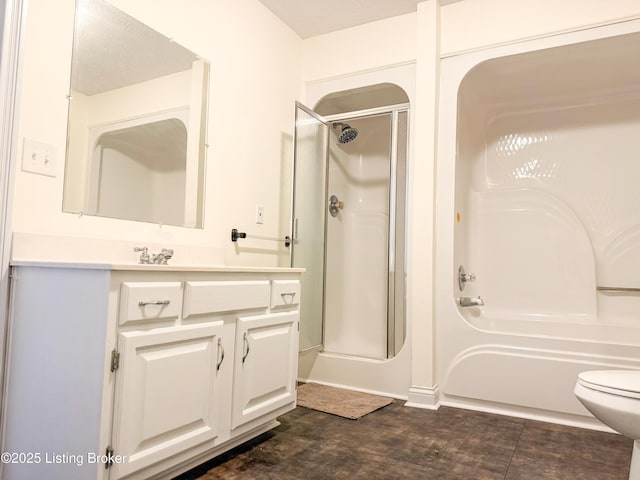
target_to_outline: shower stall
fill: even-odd
[[[300,347],[301,351],[314,349],[324,354],[382,361],[394,357],[401,350],[405,336],[405,240],[407,131],[408,127],[408,103],[321,116],[299,103],[296,108],[292,266],[305,267],[301,313]]]
[[[572,393],[579,372],[597,369],[640,369],[640,220],[639,159],[640,111],[640,23],[627,22],[446,58],[442,63],[439,146],[437,167],[436,350],[437,378],[442,403],[584,425],[597,425]]]

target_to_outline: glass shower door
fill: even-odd
[[[300,350],[302,351],[323,345],[323,315],[324,287],[326,195],[329,125],[325,120],[303,105],[296,102],[295,114],[293,204],[293,242],[291,252],[291,266],[305,268],[306,272],[302,277],[302,286],[300,326]]]

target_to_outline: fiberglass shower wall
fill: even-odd
[[[466,217],[456,226],[464,226],[467,219],[468,251],[467,266],[477,274],[479,280],[472,288],[486,300],[481,316],[486,318],[543,322],[561,321],[610,326],[637,326],[640,303],[637,275],[640,257],[638,248],[640,235],[638,175],[640,99],[637,85],[638,45],[639,33],[490,60],[479,65],[463,80],[460,90],[459,150],[457,188],[460,201],[465,194],[467,204],[458,204],[458,211],[466,211]],[[534,88],[528,84],[532,69],[554,72],[557,78],[543,82],[538,80]],[[509,84],[509,88],[494,89],[499,79]],[[576,335],[580,328],[576,325],[571,334]]]
[[[637,273],[640,262],[640,190],[636,187],[640,176],[638,135],[640,131],[640,73],[638,61],[639,32],[602,37],[613,30],[602,28],[445,59],[442,65],[437,171],[435,318],[437,380],[441,404],[471,406],[541,418],[591,424],[588,413],[572,392],[579,373],[587,370],[640,369],[640,284]],[[459,265],[475,275],[475,281],[459,282]],[[482,296],[483,306],[462,305],[463,298]]]
[[[396,241],[396,231],[404,231],[404,148],[399,150],[393,147],[392,138],[398,138],[397,144],[406,145],[406,112],[400,112],[398,116],[400,127],[394,131],[395,114],[389,113],[342,120],[359,131],[357,138],[350,143],[340,144],[335,133],[340,129],[332,128],[329,145],[328,197],[335,196],[344,205],[335,216],[327,215],[326,236],[325,322],[324,348],[326,352],[381,359],[394,355],[404,339],[403,285],[404,281],[404,235]],[[396,286],[401,295],[396,299]]]

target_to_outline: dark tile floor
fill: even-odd
[[[281,426],[178,478],[184,480],[303,479],[307,480],[356,479],[376,480],[380,479],[495,480],[627,480],[633,442],[619,435],[447,407],[434,411],[404,407],[400,400],[355,421],[300,407],[280,418]]]

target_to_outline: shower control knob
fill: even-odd
[[[343,210],[344,206],[344,202],[338,200],[337,196],[332,194],[329,200],[329,208],[330,214],[334,217],[338,216],[339,210]]]
[[[471,282],[476,280],[476,275],[472,273],[466,273],[464,267],[460,266],[458,270],[458,284],[460,291],[463,291],[467,282]]]

